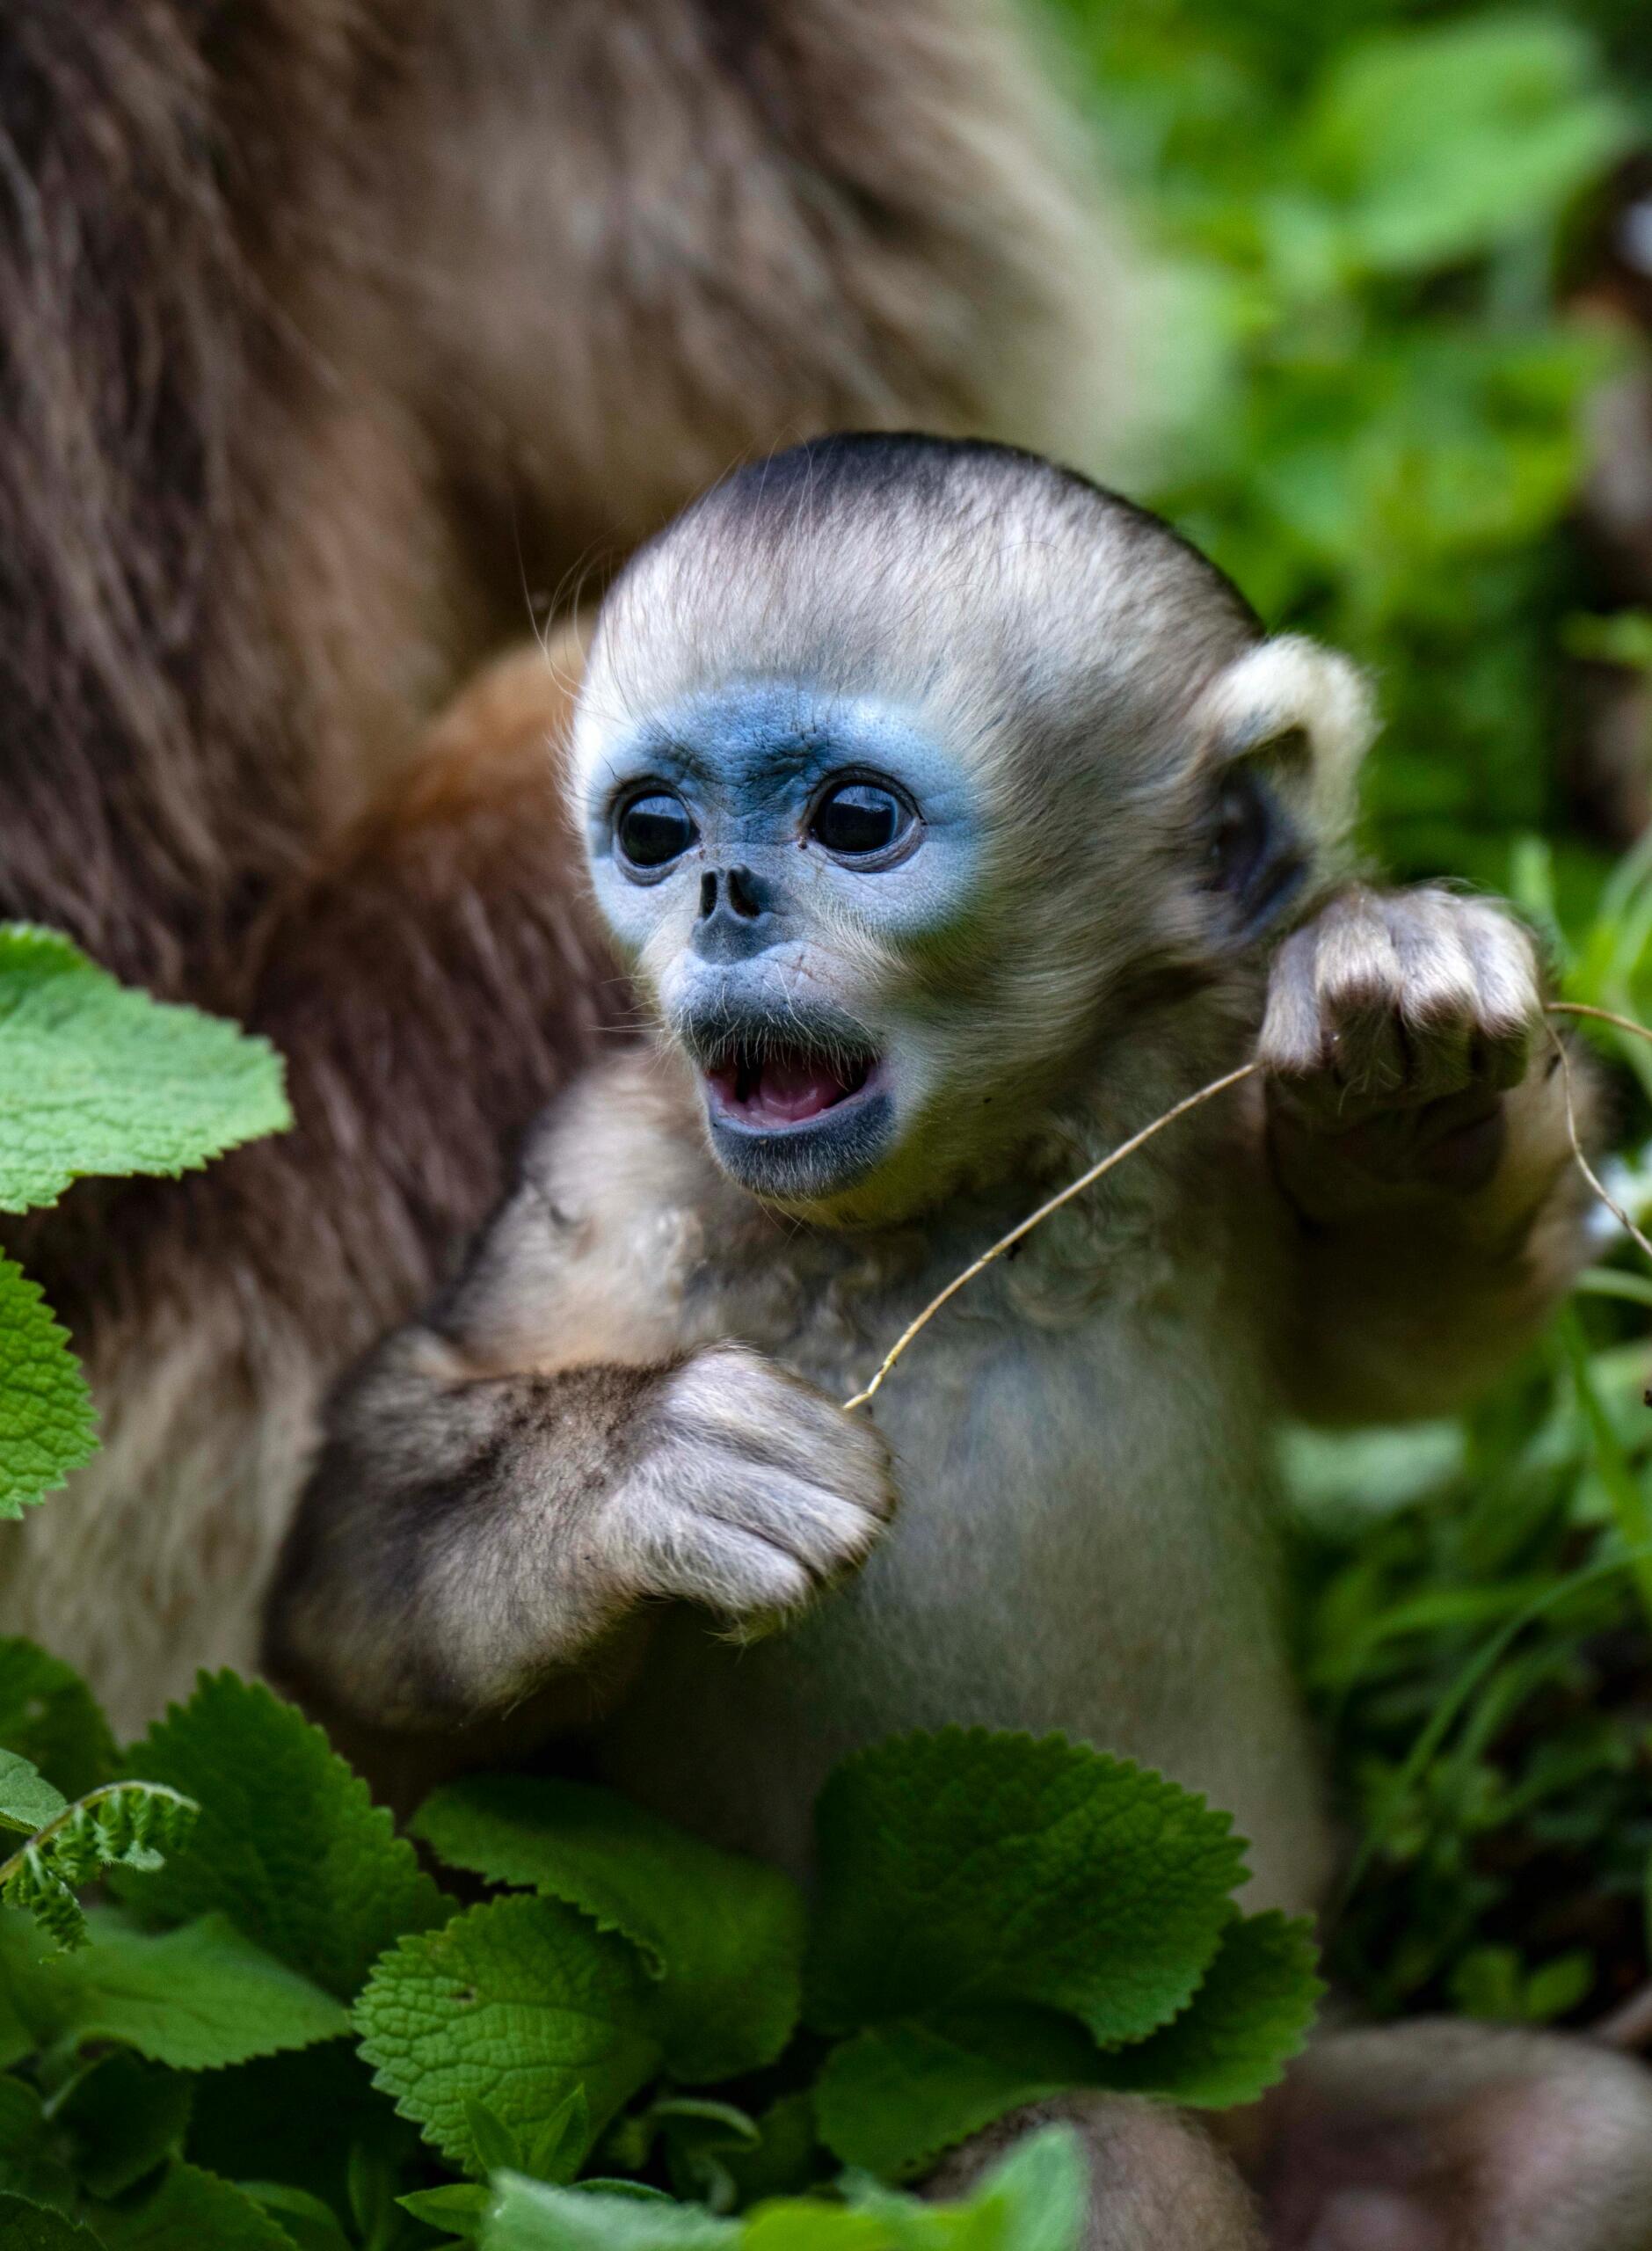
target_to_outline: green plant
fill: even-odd
[[[1573,526],[1591,394],[1627,364],[1630,346],[1566,294],[1575,245],[1602,181],[1652,122],[1645,49],[1619,0],[1522,9],[1414,0],[1270,0],[1240,10],[1206,0],[1046,0],[1085,87],[1104,164],[1131,205],[1148,264],[1145,329],[1161,339],[1147,383],[1156,418],[1131,484],[1217,555],[1274,625],[1321,633],[1373,667],[1386,724],[1367,776],[1367,842],[1396,875],[1466,877],[1512,894],[1548,937],[1570,997],[1652,1022],[1652,856],[1643,844],[1616,866],[1574,820],[1564,747],[1573,732],[1572,658],[1647,677],[1652,654],[1643,611],[1616,612]],[[1563,1326],[1492,1399],[1454,1424],[1292,1443],[1292,1481],[1303,1505],[1304,1659],[1311,1691],[1333,1733],[1343,1810],[1360,1844],[1330,1957],[1342,1981],[1377,2011],[1452,2006],[1526,2021],[1589,2020],[1648,1978],[1652,1741],[1644,1528],[1652,1526],[1652,1421],[1641,1402],[1652,1272],[1603,1221],[1602,1256]],[[1610,1073],[1614,1191],[1645,1219],[1652,1049],[1588,1026]]]
[[[1372,841],[1396,872],[1465,875],[1501,887],[1512,835],[1535,827],[1565,835],[1565,783],[1554,747],[1566,681],[1562,644],[1584,579],[1568,523],[1584,461],[1583,402],[1619,361],[1619,347],[1600,324],[1555,303],[1562,251],[1576,211],[1638,132],[1636,104],[1606,76],[1590,34],[1567,10],[1429,7],[1379,0],[1332,10],[1289,0],[1240,10],[1211,0],[1050,0],[1059,26],[1081,66],[1105,164],[1132,205],[1150,267],[1132,335],[1159,339],[1141,386],[1153,413],[1131,484],[1216,557],[1274,625],[1313,631],[1346,648],[1376,672],[1386,722],[1365,792]],[[1593,897],[1603,872],[1599,857],[1569,837],[1561,849],[1565,884]]]
[[[117,1758],[93,1702],[66,1667],[16,1641],[0,1644],[0,1713],[32,1704],[40,1759],[0,1772],[0,1800],[24,1818],[61,1819],[57,1778],[143,1776],[144,1802],[200,1809],[166,1854],[110,1854],[77,1950],[18,1907],[0,1911],[0,2242],[54,2242],[395,2247],[445,2236],[491,2247],[667,2244],[1006,2244],[1051,2251],[1077,2241],[1076,2160],[1061,2139],[1026,2148],[965,2207],[928,2208],[887,2189],[1012,2107],[1069,2087],[1121,2087],[1214,2108],[1254,2097],[1302,2042],[1319,1992],[1306,1927],[1234,1907],[1245,1850],[1225,1818],[1159,1777],[1067,1742],[959,1730],[898,1739],[847,1762],[819,1804],[820,1897],[811,1914],[788,1877],[702,1844],[604,1789],[537,1777],[481,1777],[436,1791],[411,1828],[442,1862],[489,1887],[469,1905],[440,1889],[319,1732],[265,1688],[221,1673]]]
[[[281,1129],[289,1122],[279,1060],[266,1043],[190,1009],[160,1003],[118,984],[59,934],[17,923],[0,925],[0,1213],[52,1205],[73,1181],[90,1175],[180,1174],[242,1141]],[[17,1518],[82,1465],[95,1449],[94,1419],[83,1374],[39,1291],[14,1262],[0,1257],[0,1518]]]

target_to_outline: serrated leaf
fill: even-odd
[[[31,1760],[68,1799],[76,1799],[113,1777],[115,1771],[115,1745],[104,1716],[83,1679],[63,1660],[23,1637],[0,1637],[0,1742]]]
[[[18,1212],[54,1202],[74,1180],[89,1175],[179,1174],[238,1144],[289,1125],[280,1060],[268,1043],[221,1020],[121,986],[59,934],[26,925],[0,925],[0,1111],[6,1122],[0,1141],[0,1210]]]
[[[76,1892],[99,1876],[122,1866],[149,1873],[163,1865],[163,1855],[185,1846],[198,1810],[195,1803],[161,1785],[135,1781],[106,1784],[59,1811],[0,1863],[0,1904],[28,1911],[61,1947],[73,1949],[84,1943],[87,1927]]]
[[[190,2163],[174,2160],[149,2193],[100,2207],[95,2221],[106,2251],[293,2251],[293,2239],[257,2203],[239,2188]]]
[[[0,1917],[0,1965],[10,1996],[40,2045],[81,2047],[96,2041],[119,2041],[156,2061],[183,2070],[207,2070],[338,2036],[350,2027],[347,2013],[330,1995],[255,1946],[222,1916],[210,1917],[155,1936],[135,1929],[107,1911],[91,1917],[91,1944],[71,1955],[47,1953],[49,1941],[25,1916],[9,1911]]]
[[[1244,1876],[1243,1848],[1225,1816],[1156,1774],[1063,1738],[950,1730],[900,1737],[848,1759],[830,1778],[818,1804],[820,1894],[808,1976],[810,2017],[822,2030],[841,2031],[971,2003],[1024,2000],[1073,2013],[1107,2043],[1141,2039],[1185,2007],[1215,1954],[1230,1914],[1229,1894]]]
[[[19,1519],[25,1509],[60,1486],[97,1451],[96,1419],[85,1380],[65,1331],[55,1321],[39,1287],[11,1260],[0,1256],[0,1519]]]
[[[34,1833],[67,1810],[67,1802],[61,1793],[42,1777],[30,1760],[11,1751],[0,1750],[0,1825],[27,1834]]]
[[[12,2194],[0,2192],[0,2251],[100,2251],[99,2240],[76,2223],[57,2212]]]
[[[654,1992],[632,1947],[557,1901],[516,1896],[499,1899],[462,1913],[440,1931],[407,1939],[377,1963],[354,2011],[364,2057],[376,2067],[375,2083],[456,2163],[475,2167],[478,2156],[466,2120],[466,2102],[479,2098],[512,2130],[528,2140],[542,2119],[579,2086],[584,2089],[593,2138],[660,2065],[661,2051],[653,2022]]]
[[[638,1947],[660,1985],[659,2020],[671,2074],[690,2083],[736,2076],[774,2061],[794,2029],[799,2007],[804,1920],[801,1894],[787,1877],[764,1864],[719,1850],[609,1790],[561,1781],[485,1776],[450,1785],[428,1798],[411,1825],[446,1860],[504,1884],[528,1885],[573,1905]]]
[[[187,1705],[176,1707],[126,1754],[126,1770],[171,1784],[199,1802],[202,1810],[187,1855],[138,1883],[122,1878],[115,1887],[146,1918],[173,1922],[215,1910],[225,1913],[248,1937],[342,2000],[353,1998],[375,1958],[402,1934],[431,1928],[451,1914],[453,1904],[418,1866],[412,1847],[396,1834],[388,1811],[373,1804],[367,1786],[331,1750],[323,1732],[264,1686],[223,1672],[202,1677]]]
[[[1289,2060],[1303,2048],[1325,1987],[1316,1973],[1317,1952],[1309,1922],[1270,1912],[1234,1919],[1197,1996],[1183,2013],[1146,2041],[1103,2058],[1095,2084],[1159,2095],[1188,2107],[1224,2108],[1254,2101],[1277,2081]]]
[[[935,2024],[911,2020],[868,2029],[834,2048],[823,2066],[813,2094],[820,2139],[844,2162],[890,2181],[911,2177],[947,2150],[1016,2108],[1094,2083],[1103,2058],[1093,2039],[1077,2021],[1042,2008],[1003,2006],[953,2013]]]
[[[1148,2094],[1196,2107],[1222,2108],[1253,2100],[1276,2081],[1303,2043],[1321,1992],[1309,1927],[1274,1912],[1243,1919],[1236,1914],[1194,2000],[1178,2017],[1141,2043],[1115,2051],[1102,2051],[1076,2020],[1043,2009],[1000,2006],[942,2013],[935,2018],[869,2029],[833,2050],[821,2070],[815,2097],[821,2137],[841,2160],[886,2178],[907,2178],[959,2142],[1014,2109],[1073,2089],[1106,2087]]]
[[[124,2050],[106,2053],[84,2071],[53,2101],[52,2124],[67,2135],[76,2179],[91,2195],[109,2199],[130,2190],[171,2156],[180,2154],[192,2109],[193,2083],[186,2075],[147,2062]]]

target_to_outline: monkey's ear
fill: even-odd
[[[1285,917],[1294,900],[1312,892],[1334,871],[1355,819],[1357,769],[1375,731],[1372,698],[1364,677],[1346,658],[1298,636],[1263,640],[1225,668],[1205,688],[1192,716],[1204,784],[1211,888],[1230,895],[1241,935],[1253,937]]]

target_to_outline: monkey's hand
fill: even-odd
[[[274,1670],[327,1708],[390,1730],[445,1728],[509,1709],[561,1684],[587,1719],[629,1642],[624,1622],[661,1599],[697,1602],[735,1626],[785,1616],[863,1560],[895,1505],[889,1457],[877,1431],[771,1360],[738,1344],[715,1344],[662,1366],[583,1366],[550,1373],[481,1373],[451,1337],[418,1325],[392,1336],[339,1394],[271,1596],[267,1656]]]
[[[1507,1095],[1525,1080],[1544,1025],[1535,950],[1523,928],[1496,905],[1425,886],[1384,894],[1353,885],[1284,943],[1274,963],[1259,1051],[1268,1077],[1272,1144],[1287,1191],[1314,1218],[1335,1216],[1317,1208],[1340,1182],[1473,1191],[1496,1174],[1508,1140]]]
[[[637,1426],[629,1466],[592,1514],[592,1549],[618,1594],[630,1602],[662,1596],[696,1602],[735,1624],[795,1612],[837,1577],[862,1564],[892,1512],[896,1499],[886,1444],[870,1421],[850,1416],[812,1386],[756,1351],[731,1342],[702,1348],[660,1378]]]
[[[1268,1075],[1269,1149],[1276,1177],[1301,1222],[1292,1239],[1296,1287],[1280,1296],[1279,1367],[1291,1403],[1311,1419],[1351,1422],[1450,1412],[1493,1376],[1539,1329],[1585,1256],[1582,1188],[1572,1164],[1568,1085],[1543,1013],[1535,949],[1521,926],[1494,904],[1426,887],[1385,895],[1358,886],[1340,896],[1282,946],[1273,972],[1260,1051]],[[1589,1074],[1576,1060],[1570,1068],[1587,1118]]]

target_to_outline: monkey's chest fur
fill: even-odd
[[[603,1730],[598,1757],[611,1778],[693,1827],[799,1869],[808,1861],[811,1802],[827,1770],[847,1751],[899,1730],[958,1723],[1066,1732],[1159,1767],[1231,1811],[1251,1844],[1256,1901],[1310,1905],[1328,1872],[1315,1760],[1285,1664],[1274,1557],[1270,1420],[1254,1265],[1236,1250],[1244,1233],[1204,1213],[1198,1227],[1164,1227],[1153,1178],[1144,1176],[1066,1228],[1053,1222],[1015,1264],[994,1266],[926,1329],[888,1379],[874,1410],[896,1453],[901,1510],[868,1566],[797,1627],[749,1647],[731,1645],[705,1618],[683,1611],[663,1621],[635,1691]],[[1031,1198],[1017,1197],[888,1239],[822,1236],[731,1208],[713,1176],[665,1165],[649,1226],[676,1335],[686,1343],[735,1335],[769,1351],[840,1400],[857,1390],[906,1321]]]

